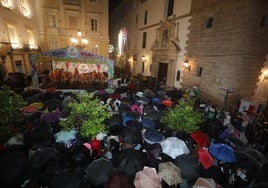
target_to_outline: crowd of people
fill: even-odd
[[[116,187],[156,188],[161,187],[196,187],[201,186],[217,188],[222,187],[267,187],[267,126],[266,121],[260,121],[260,117],[255,114],[236,113],[225,111],[220,111],[208,101],[204,101],[198,97],[198,92],[190,92],[177,89],[168,90],[158,87],[140,88],[135,87],[135,82],[122,86],[118,85],[114,88],[99,90],[94,91],[94,96],[99,99],[101,105],[105,105],[112,118],[104,120],[108,132],[100,132],[97,137],[89,140],[82,137],[78,130],[64,130],[60,125],[61,121],[67,121],[71,111],[67,104],[74,102],[79,103],[76,96],[79,92],[66,92],[58,90],[28,90],[21,93],[28,105],[22,109],[24,117],[16,126],[16,134],[2,145],[0,153],[0,176],[1,182],[8,187]],[[198,125],[199,129],[191,133],[179,132],[172,130],[165,124],[161,123],[161,119],[167,110],[178,104],[180,100],[194,100],[193,108],[203,114],[203,122]],[[80,92],[89,92],[85,90]]]

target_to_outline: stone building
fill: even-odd
[[[5,68],[8,73],[13,72],[21,72],[26,74],[30,74],[30,69],[28,57],[28,53],[32,53],[51,50],[73,46],[96,53],[105,57],[109,57],[108,48],[109,43],[108,26],[109,19],[108,0],[2,0],[0,6],[0,53],[2,61],[5,65]],[[49,68],[49,63],[44,62],[37,66],[39,73]]]
[[[267,99],[268,95],[268,11],[268,2],[264,0],[239,0],[235,1],[231,0],[218,1],[210,0],[161,0],[157,1],[151,0],[125,0],[120,5],[113,13],[110,20],[110,33],[111,43],[117,47],[117,33],[121,28],[125,27],[128,32],[123,54],[119,56],[114,54],[117,59],[117,64],[121,66],[126,65],[130,66],[133,73],[136,74],[140,73],[146,76],[156,77],[159,81],[165,82],[166,86],[187,89],[197,85],[200,95],[203,99],[210,100],[217,105],[224,106],[227,102],[236,108],[241,98],[252,96],[256,98],[263,98]]]

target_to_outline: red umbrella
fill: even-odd
[[[208,147],[209,145],[209,140],[208,136],[204,133],[200,131],[196,131],[191,134],[191,138],[199,145],[203,147]]]
[[[205,149],[201,148],[198,151],[198,158],[201,164],[204,168],[204,169],[208,169],[209,167],[213,166],[213,159],[209,152]]]

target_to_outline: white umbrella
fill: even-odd
[[[174,159],[178,156],[182,155],[183,154],[189,154],[190,152],[188,148],[183,140],[179,139],[176,137],[169,137],[164,140],[165,141],[160,142],[160,143],[162,147],[163,153],[167,154],[168,155]]]

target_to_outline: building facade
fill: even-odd
[[[122,2],[120,6],[113,12],[110,22],[110,36],[112,44],[116,46],[118,38],[117,32],[124,27],[128,31],[123,55],[114,54],[117,64],[121,66],[126,64],[131,67],[131,71],[135,74],[141,73],[146,76],[156,77],[160,81],[165,82],[166,86],[187,89],[197,85],[201,98],[209,100],[218,105],[224,106],[228,99],[229,104],[236,105],[242,97],[254,96],[267,99],[268,95],[268,81],[267,77],[268,73],[267,61],[268,47],[268,11],[268,2],[264,0],[235,1],[229,0],[218,2],[211,0],[206,1],[202,0],[130,0]]]
[[[41,52],[46,51],[73,46],[98,54],[105,57],[108,57],[109,42],[108,27],[109,19],[108,0],[23,0],[2,0],[0,8],[0,26],[1,24],[0,39],[1,45],[0,52],[1,58],[5,65],[6,72],[22,72],[26,74],[30,74],[30,69],[28,57],[29,53]],[[48,62],[43,62],[37,66],[39,73],[50,68]],[[18,67],[19,62],[21,62],[22,67]]]

